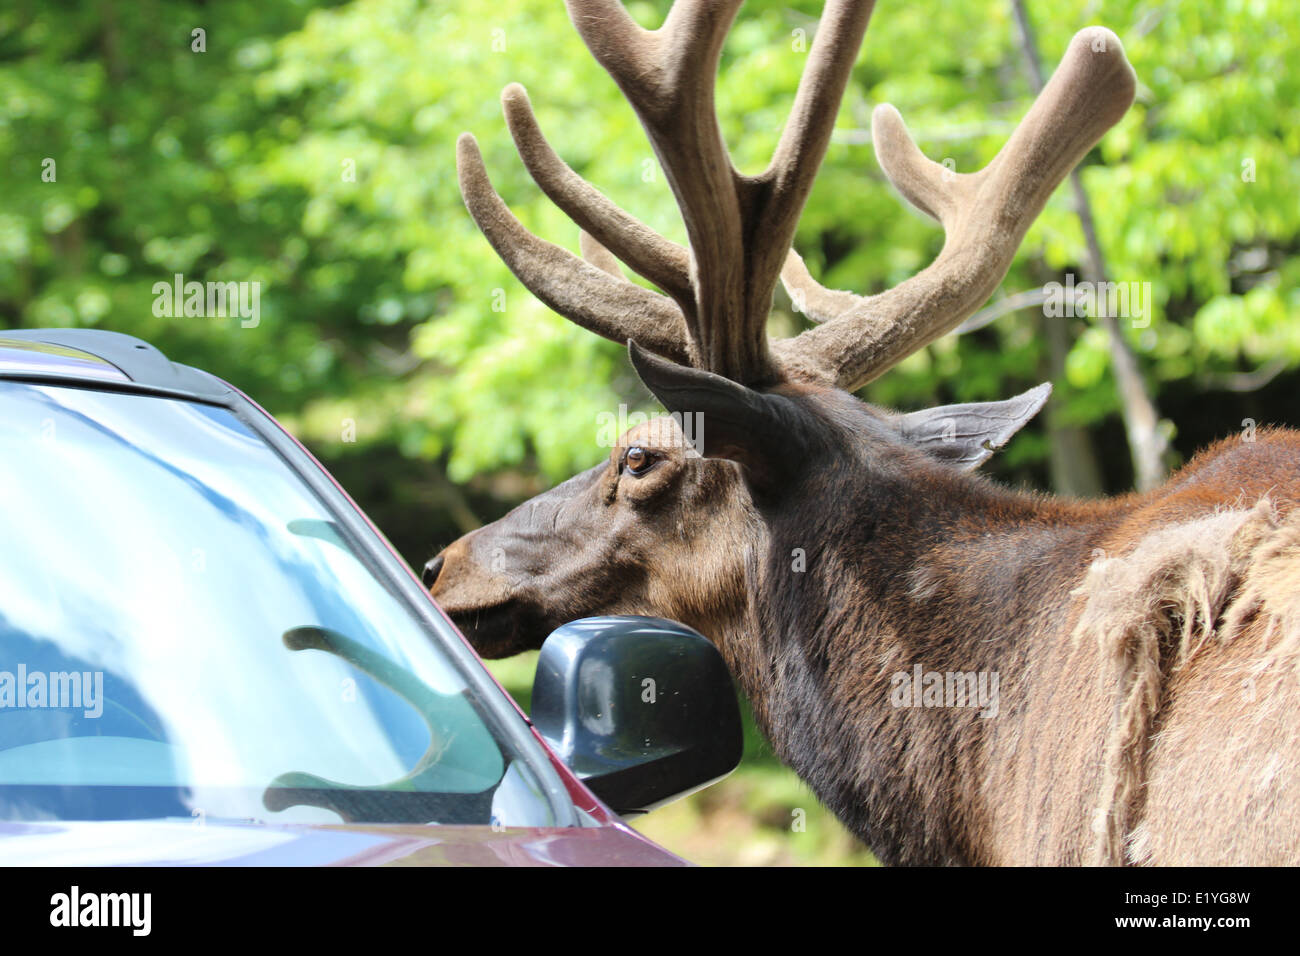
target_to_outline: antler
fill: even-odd
[[[581,228],[583,259],[533,235],[512,215],[492,187],[473,136],[463,133],[457,146],[462,195],[479,228],[520,281],[552,309],[602,336],[621,342],[631,339],[665,357],[756,386],[784,377],[829,382],[852,391],[956,325],[982,304],[1001,281],[1024,234],[1059,182],[1129,107],[1136,83],[1117,36],[1101,27],[1077,33],[1060,67],[1002,151],[980,172],[959,175],[923,157],[893,107],[882,104],[872,116],[876,154],[887,175],[907,200],[943,223],[946,244],[932,266],[889,291],[868,298],[820,287],[790,247],[797,223],[831,136],[834,119],[874,3],[870,0],[828,0],[789,118],[768,169],[754,178],[736,172],[719,131],[712,94],[721,48],[741,0],[677,0],[660,30],[647,31],[634,22],[618,0],[566,0],[571,18],[593,55],[613,78],[637,113],[669,182],[686,225],[689,249],[669,241],[621,209],[567,166],[542,136],[523,88],[513,83],[503,91],[503,109],[519,155],[538,186]],[[820,326],[769,346],[765,325],[778,275]],[[623,279],[618,259],[664,291],[662,295]]]
[[[982,171],[960,175],[926,158],[911,139],[897,110],[885,103],[874,110],[872,128],[877,158],[889,179],[910,203],[940,221],[947,233],[941,253],[927,269],[882,294],[867,297],[826,289],[817,284],[792,250],[782,274],[788,289],[805,303],[806,312],[824,323],[782,344],[780,351],[789,373],[828,377],[843,389],[853,391],[959,324],[988,298],[1003,278],[1024,235],[1057,186],[1109,128],[1125,114],[1135,93],[1135,77],[1118,37],[1103,27],[1092,27],[1077,32],[1057,70],[1004,147]]]
[[[680,208],[689,241],[689,251],[663,238],[619,208],[565,165],[541,135],[524,91],[515,83],[503,92],[503,107],[520,157],[541,189],[599,245],[663,290],[666,297],[619,280],[603,257],[600,265],[589,264],[527,233],[492,190],[472,136],[462,135],[458,152],[462,192],[472,216],[512,271],[548,305],[587,328],[622,342],[632,337],[649,349],[752,385],[777,378],[765,331],[772,293],[801,212],[829,141],[838,107],[873,5],[861,0],[833,0],[827,5],[788,121],[769,168],[757,177],[741,176],[733,166],[717,125],[713,91],[720,53],[741,0],[677,0],[660,30],[647,31],[634,22],[617,0],[565,0],[572,20],[591,52],[619,86],[641,120]]]

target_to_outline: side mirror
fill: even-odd
[[[714,644],[691,628],[663,619],[633,616],[604,616],[564,624],[549,635],[541,648],[532,695],[532,721],[544,740],[595,794],[621,816],[640,814],[710,785],[730,773],[740,762],[743,740],[739,710],[731,678]]]

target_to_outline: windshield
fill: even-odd
[[[322,501],[262,439],[227,409],[177,399],[0,381],[0,819],[234,818],[277,822],[552,823],[537,781],[492,732],[466,684],[407,605],[358,556]]]

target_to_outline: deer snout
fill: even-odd
[[[431,589],[436,582],[445,560],[443,554],[438,554],[427,562],[424,567],[421,578],[422,582],[426,589]]]
[[[474,543],[482,533],[481,529],[454,541],[428,561],[422,570],[421,580],[430,593],[448,613],[470,610],[479,610],[488,605],[501,603],[511,597],[510,590],[497,570],[483,560],[483,547]],[[500,548],[492,548],[492,555],[502,553]]]

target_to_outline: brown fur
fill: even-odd
[[[1117,864],[1125,861],[1126,845],[1144,781],[1148,742],[1160,713],[1161,699],[1170,678],[1210,641],[1249,638],[1247,621],[1275,594],[1283,595],[1276,578],[1300,575],[1300,564],[1293,549],[1297,524],[1283,523],[1267,497],[1250,510],[1230,510],[1153,531],[1127,556],[1095,562],[1075,594],[1084,602],[1073,636],[1097,641],[1109,669],[1102,678],[1114,696],[1114,712],[1103,759],[1103,778],[1094,824],[1096,838],[1089,861],[1101,864]],[[1266,611],[1263,640],[1289,616],[1290,607],[1280,615]],[[1269,657],[1261,656],[1260,664],[1266,667]]]
[[[1230,439],[1206,451],[1155,492],[1084,504],[1009,491],[930,459],[888,433],[886,416],[833,389],[789,385],[775,391],[789,400],[801,446],[773,452],[801,464],[775,495],[753,498],[754,474],[734,464],[666,448],[662,465],[637,478],[619,470],[623,448],[643,440],[634,429],[599,467],[452,546],[463,559],[440,574],[432,590],[482,651],[496,656],[539,645],[551,628],[573,617],[602,613],[641,613],[684,619],[714,640],[753,704],[757,720],[778,754],[885,862],[1006,864],[1300,862],[1295,843],[1300,694],[1296,685],[1300,519],[1290,511],[1300,489],[1300,434],[1262,431],[1254,443]],[[892,676],[919,664],[926,670],[1000,674],[1000,714],[985,720],[969,708],[896,708],[890,702]],[[494,572],[465,557],[490,552],[494,542],[507,544],[508,567]],[[486,622],[475,617],[476,592],[509,609]],[[547,533],[520,537],[525,510]],[[805,571],[791,569],[796,547],[804,551]]]

